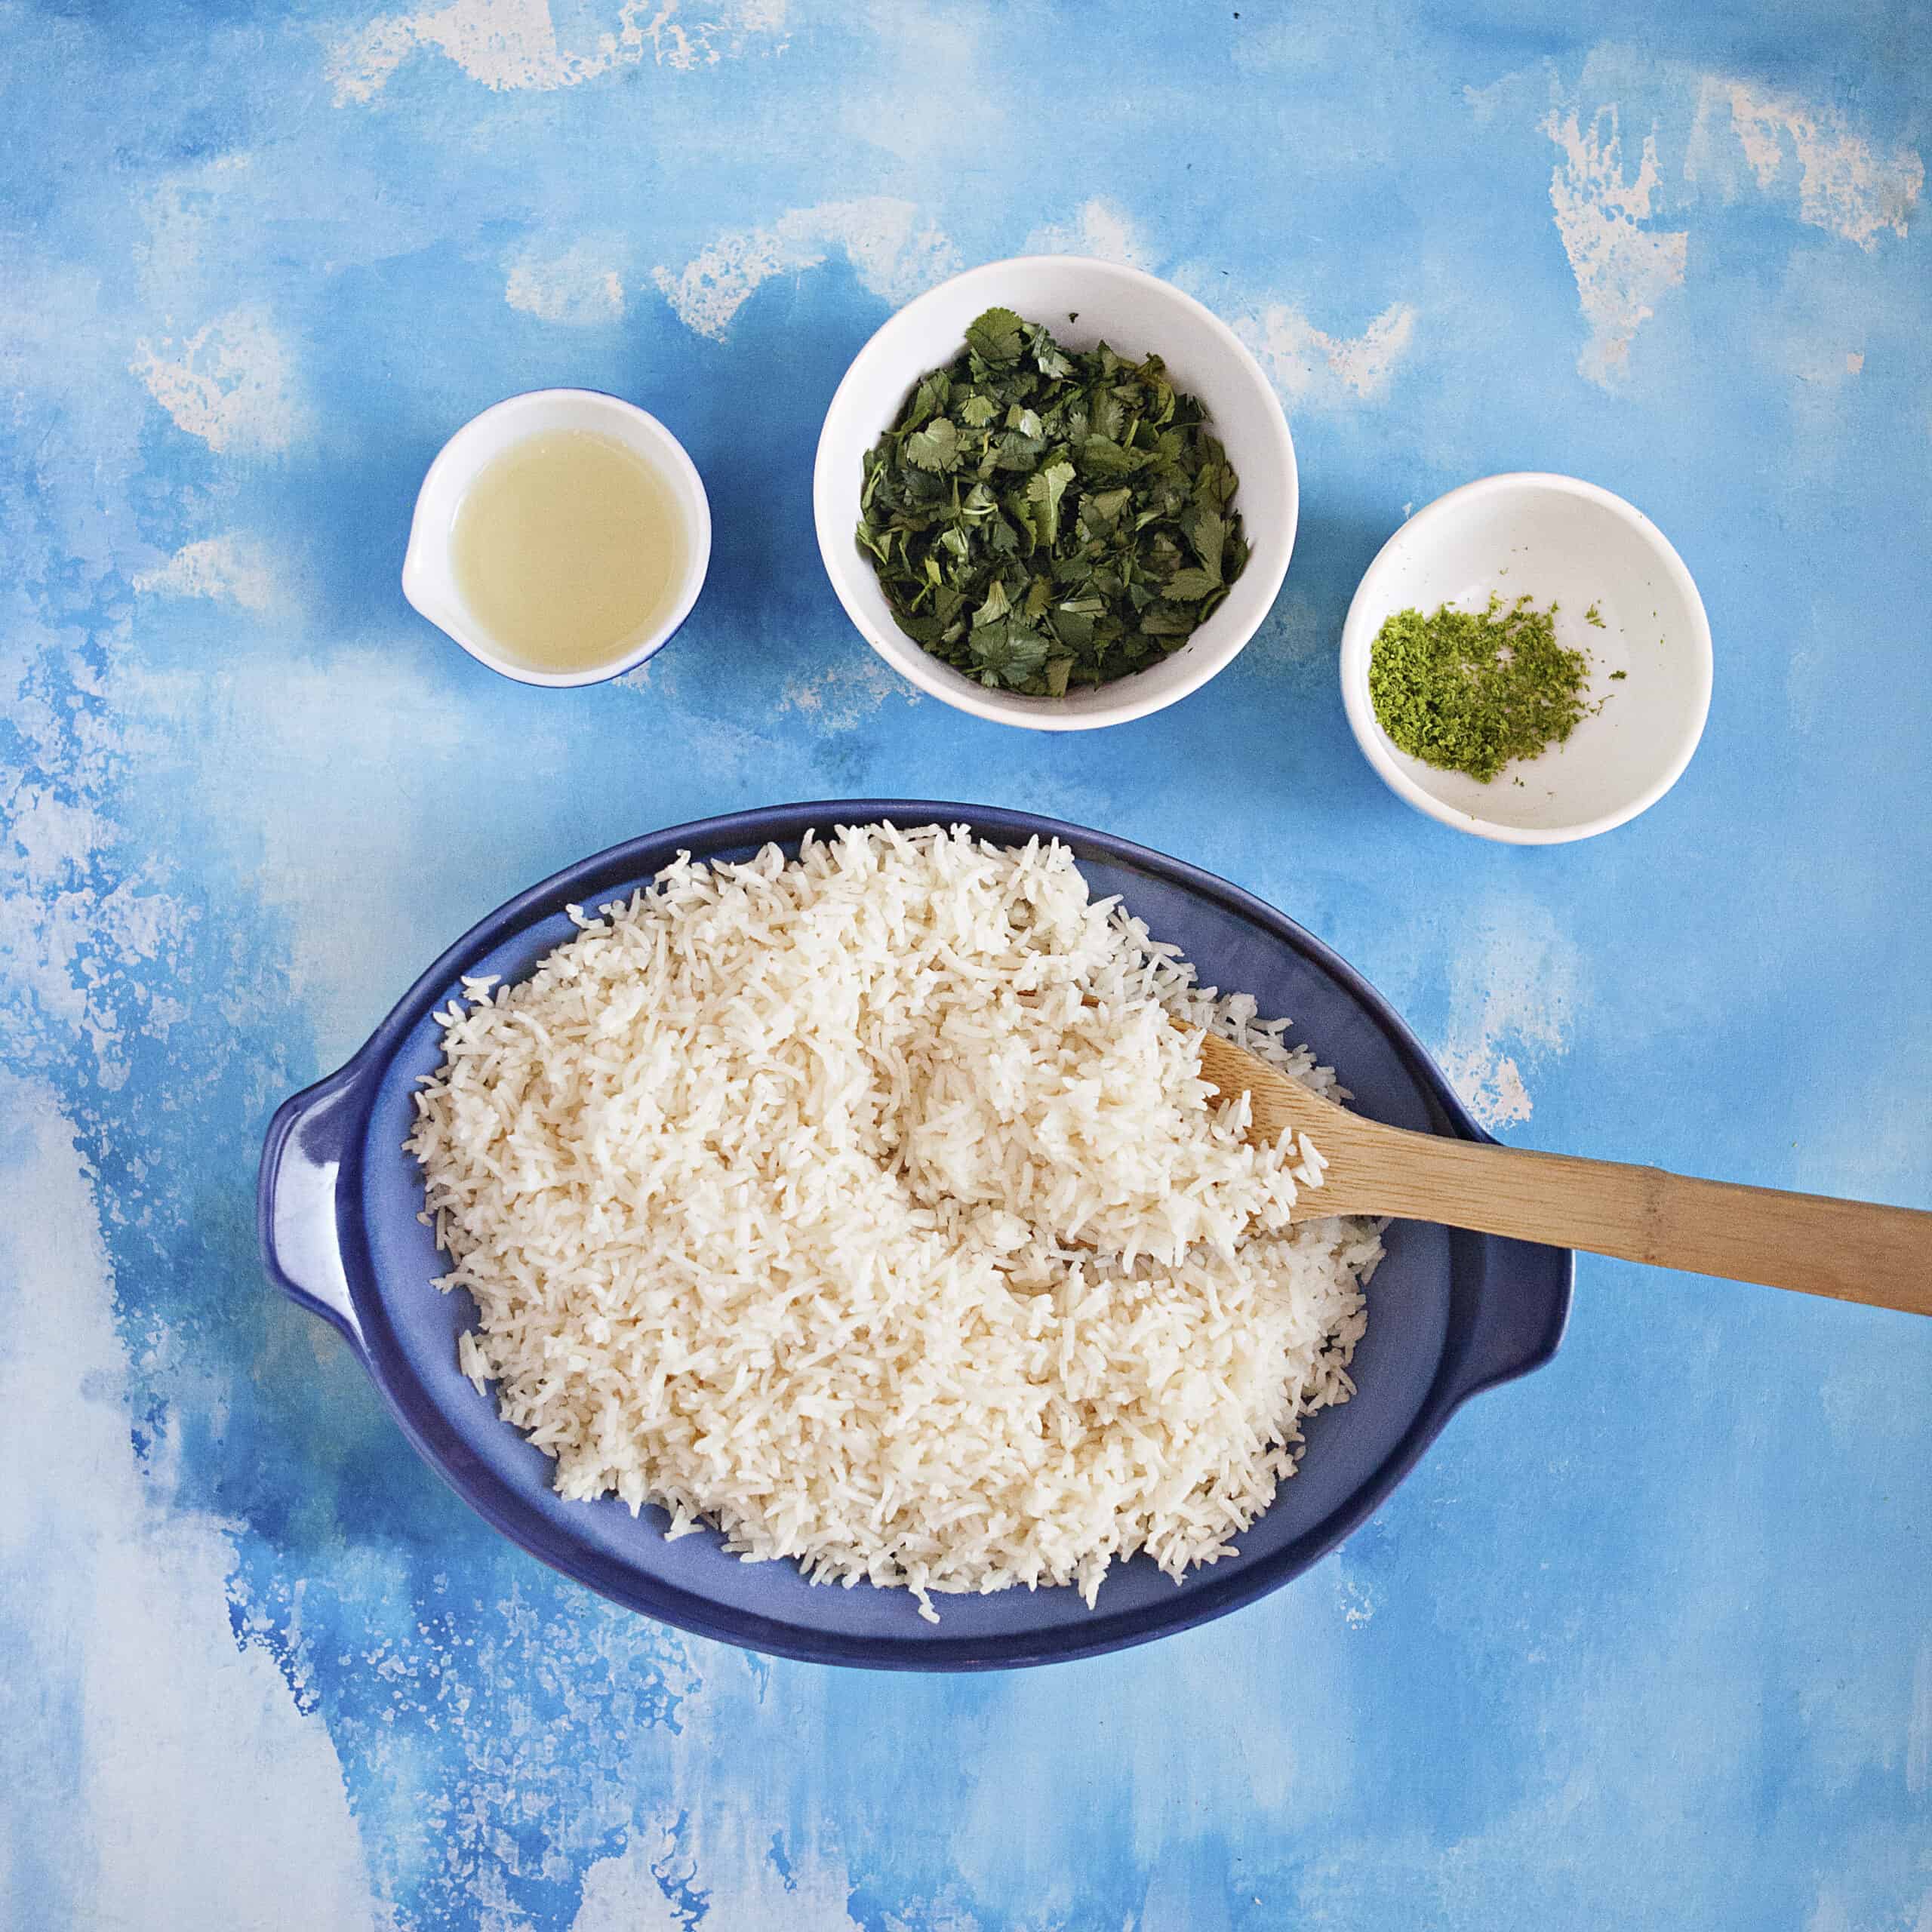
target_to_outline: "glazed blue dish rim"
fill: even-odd
[[[431,1398],[395,1340],[362,1216],[364,1148],[383,1079],[401,1047],[493,949],[571,905],[599,905],[688,850],[699,859],[774,841],[792,849],[806,830],[888,820],[903,826],[962,823],[1004,843],[1058,838],[1081,857],[1158,880],[1262,931],[1334,982],[1374,1023],[1428,1102],[1434,1131],[1490,1140],[1389,1003],[1324,943],[1251,893],[1195,866],[1110,834],[1011,808],[926,800],[856,799],[787,804],[733,813],[648,833],[581,860],[518,894],[444,950],[346,1064],[283,1103],[266,1133],[258,1188],[258,1235],[269,1275],[295,1301],[328,1320],[347,1338],[412,1445],[485,1521],[528,1553],[615,1601],[697,1635],[799,1660],[889,1669],[961,1670],[1010,1668],[1101,1654],[1197,1626],[1250,1603],[1299,1575],[1342,1542],[1388,1497],[1469,1396],[1542,1366],[1559,1346],[1571,1306],[1574,1262],[1568,1251],[1452,1234],[1454,1266],[1503,1276],[1494,1306],[1479,1295],[1474,1320],[1445,1331],[1433,1377],[1406,1429],[1370,1473],[1306,1531],[1261,1557],[1196,1571],[1164,1598],[1109,1612],[1105,1599],[1081,1621],[1035,1629],[945,1634],[946,1604],[982,1600],[940,1598],[940,1631],[916,1638],[807,1627],[716,1600],[626,1564],[546,1521],[476,1455]],[[278,1177],[294,1138],[324,1115],[334,1172],[334,1228],[350,1306],[338,1309],[295,1279],[277,1246]],[[506,1430],[492,1411],[483,1423]]]

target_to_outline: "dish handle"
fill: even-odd
[[[338,1174],[358,1125],[355,1062],[285,1101],[273,1118],[266,1137],[258,1180],[258,1234],[266,1268],[277,1284],[295,1303],[331,1322],[361,1355],[364,1342],[343,1265],[337,1211]]]
[[[1488,1265],[1472,1321],[1462,1332],[1462,1346],[1448,1367],[1448,1401],[1453,1407],[1479,1392],[1524,1375],[1550,1361],[1561,1342],[1571,1307],[1576,1260],[1571,1251],[1528,1242],[1454,1233],[1452,1241],[1483,1241],[1488,1250]]]

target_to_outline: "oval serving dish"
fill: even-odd
[[[663,1511],[561,1501],[551,1489],[552,1466],[457,1371],[456,1337],[475,1319],[469,1296],[430,1285],[448,1267],[423,1223],[421,1174],[403,1149],[417,1078],[438,1063],[440,1030],[433,1017],[469,974],[519,977],[574,931],[565,908],[601,905],[647,881],[683,850],[700,860],[746,859],[769,841],[793,851],[805,829],[889,819],[902,826],[963,823],[1002,843],[1055,837],[1071,849],[1097,895],[1118,894],[1158,937],[1180,944],[1209,984],[1253,992],[1266,1015],[1285,1014],[1371,1116],[1409,1128],[1486,1139],[1414,1037],[1380,995],[1321,943],[1252,895],[1191,866],[1111,836],[1018,811],[926,801],[869,800],[777,806],[651,833],[585,860],[521,894],[473,928],[435,961],[346,1066],[283,1103],[269,1127],[260,1168],[258,1226],[269,1272],[297,1302],[328,1318],[346,1337],[416,1447],[491,1524],[543,1561],[625,1605],[706,1636],[801,1660],[891,1669],[958,1669],[1018,1666],[1105,1653],[1195,1625],[1246,1604],[1307,1569],[1377,1508],[1469,1395],[1543,1364],[1558,1347],[1569,1307],[1574,1261],[1568,1252],[1412,1223],[1392,1223],[1369,1295],[1369,1327],[1354,1360],[1356,1397],[1310,1420],[1302,1466],[1230,1556],[1175,1583],[1143,1557],[1110,1571],[1092,1611],[1070,1587],[938,1598],[939,1624],[924,1624],[906,1590],[809,1585],[791,1562],[746,1563],[724,1553],[715,1532],[666,1541]]]

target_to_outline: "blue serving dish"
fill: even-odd
[[[777,806],[655,832],[586,860],[523,893],[473,928],[432,964],[347,1066],[284,1103],[269,1128],[260,1175],[259,1229],[269,1272],[294,1300],[332,1321],[351,1343],[416,1447],[492,1525],[552,1567],[624,1604],[700,1634],[792,1658],[890,1669],[955,1669],[1014,1667],[1110,1651],[1231,1611],[1293,1578],[1336,1546],[1385,1499],[1466,1397],[1546,1362],[1559,1344],[1570,1304],[1574,1259],[1567,1251],[1413,1223],[1392,1223],[1369,1295],[1370,1325],[1354,1360],[1356,1398],[1312,1420],[1302,1466],[1230,1556],[1176,1584],[1143,1558],[1112,1571],[1091,1611],[1071,1588],[940,1598],[938,1626],[924,1623],[906,1591],[808,1585],[790,1562],[743,1563],[704,1532],[666,1542],[663,1512],[561,1501],[550,1487],[551,1465],[457,1371],[456,1337],[475,1319],[469,1297],[430,1285],[446,1266],[423,1223],[420,1174],[403,1149],[417,1078],[438,1064],[440,1031],[432,1017],[470,974],[518,977],[574,931],[565,908],[604,904],[648,881],[684,849],[700,860],[744,859],[769,841],[793,850],[806,829],[890,819],[903,826],[962,821],[999,841],[1056,837],[1071,849],[1097,895],[1118,894],[1158,937],[1180,944],[1209,983],[1254,993],[1266,1014],[1287,1014],[1371,1116],[1407,1128],[1486,1139],[1408,1029],[1372,988],[1322,943],[1251,894],[1180,862],[1106,835],[1014,811],[927,801],[865,800]]]

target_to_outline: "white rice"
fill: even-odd
[[[931,1593],[1072,1583],[1091,1604],[1110,1562],[1144,1549],[1171,1576],[1226,1554],[1294,1469],[1303,1417],[1353,1393],[1346,1366],[1365,1324],[1361,1288],[1381,1252],[1374,1223],[1334,1218],[1288,1225],[1297,1185],[1318,1185],[1322,1160],[1305,1137],[1257,1151],[1241,1140],[1247,1103],[1220,1106],[1198,1078],[1198,1045],[1171,1018],[1212,1026],[1324,1091],[1334,1078],[1255,1020],[1252,999],[1196,988],[1192,968],[1112,900],[1096,901],[1063,847],[997,848],[955,829],[875,825],[737,865],[676,863],[627,902],[609,906],[515,986],[473,981],[443,1014],[445,1063],[415,1096],[427,1214],[481,1319],[459,1342],[461,1367],[555,1463],[560,1494],[664,1506],[675,1537],[708,1521],[746,1559],[795,1558],[814,1580],[907,1586],[932,1618]]]

